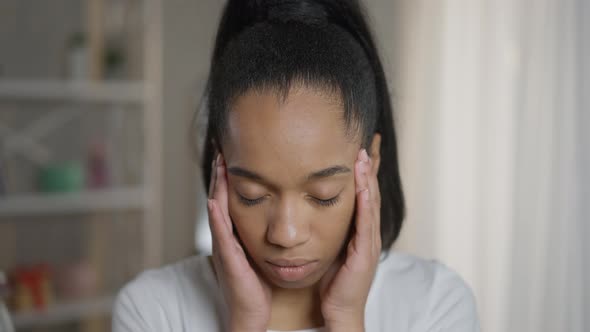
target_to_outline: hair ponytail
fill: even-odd
[[[211,177],[210,167],[215,149],[214,143],[222,141],[228,111],[233,100],[250,89],[272,87],[285,96],[294,81],[331,87],[341,92],[345,110],[345,120],[353,133],[355,128],[362,133],[362,145],[367,148],[374,133],[380,133],[382,138],[380,150],[381,160],[378,177],[381,195],[381,232],[383,251],[389,249],[399,235],[405,214],[405,204],[399,171],[397,145],[389,91],[383,68],[362,8],[357,0],[229,0],[224,8],[215,42],[210,71],[205,93],[208,120],[202,155],[202,170],[206,190]]]

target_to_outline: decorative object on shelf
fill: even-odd
[[[12,271],[10,279],[14,290],[12,297],[12,306],[15,311],[40,310],[45,310],[54,300],[52,283],[51,278],[51,271],[49,265],[45,264],[38,264],[30,266],[19,266]]]
[[[97,295],[98,291],[98,273],[96,267],[87,260],[83,260],[67,264],[66,264],[56,269],[54,280],[56,289],[56,294],[60,301],[78,300],[92,297]]]
[[[72,35],[68,43],[67,50],[67,77],[72,80],[88,80],[89,76],[89,71],[88,50],[86,36],[81,32],[77,32]]]
[[[120,48],[113,45],[107,46],[104,58],[105,79],[123,79],[125,74],[124,70],[125,62],[125,57],[123,52]]]
[[[42,166],[39,172],[38,183],[39,192],[67,192],[78,191],[84,188],[85,184],[85,173],[84,168],[80,162],[74,161],[50,164],[46,166]]]
[[[39,264],[31,266],[17,266],[10,274],[10,284],[14,291],[9,302],[11,313],[10,325],[19,329],[27,329],[75,321],[85,317],[90,317],[94,315],[103,315],[111,312],[114,299],[114,295],[99,295],[97,291],[98,277],[97,271],[87,260],[76,262],[50,268],[47,264]],[[13,332],[14,330],[3,328],[1,303],[0,299],[0,332]],[[54,283],[57,290],[54,294],[53,287]]]
[[[108,167],[106,146],[101,142],[95,142],[90,146],[87,164],[87,178],[86,182],[88,188],[96,189],[107,187],[110,183],[110,175]]]

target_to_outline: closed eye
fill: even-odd
[[[313,199],[315,202],[321,206],[332,206],[337,204],[339,200],[340,196],[338,195],[334,197],[326,200],[325,200],[314,198]]]
[[[242,202],[244,205],[249,206],[253,206],[258,204],[261,203],[265,196],[255,199],[250,199],[246,198],[241,195],[238,194],[238,197],[241,203]]]
[[[335,205],[339,202],[340,196],[340,194],[330,199],[320,199],[312,197],[311,199],[317,204],[323,207],[326,207]],[[260,197],[255,199],[249,199],[239,194],[238,195],[239,199],[244,205],[249,206],[253,206],[261,203],[265,197],[265,196]]]

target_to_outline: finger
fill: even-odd
[[[228,246],[228,242],[226,234],[226,228],[222,219],[222,217],[216,205],[215,199],[208,199],[207,206],[208,204],[209,219],[209,223],[211,231],[213,241],[216,245],[216,249],[218,249],[218,253],[222,252],[224,248]]]
[[[215,239],[213,240],[212,253],[212,258],[215,270],[215,274],[218,280],[221,280],[221,276],[223,276],[224,275],[223,270],[224,270],[223,265],[220,258],[219,249]]]
[[[364,149],[363,148],[355,165],[356,199],[357,208],[356,211],[356,229],[355,238],[356,236],[355,246],[357,250],[370,249],[374,237],[373,233],[372,212],[373,207],[370,201],[370,193],[367,173],[369,172],[368,158]]]
[[[244,254],[243,250],[235,238],[234,234],[226,228],[221,217],[223,217],[218,203],[215,199],[210,199],[208,202],[208,207],[210,215],[210,224],[212,235],[216,244],[216,250],[215,254],[224,268],[226,272],[230,273],[240,266],[242,257],[239,256]]]
[[[372,226],[373,233],[372,237],[375,250],[380,252],[381,248],[380,222],[381,206],[381,199],[377,174],[378,165],[377,167],[374,162],[378,163],[380,161],[376,161],[372,158],[369,158],[369,168],[371,171],[367,174],[368,180],[368,186],[371,198],[371,201],[373,216],[371,220],[373,221],[373,228]]]
[[[365,149],[361,149],[358,154],[357,159],[355,163],[355,178],[356,192],[357,194],[361,191],[368,188],[368,183],[363,175],[369,172],[369,158],[367,154]]]
[[[213,194],[215,186],[216,180],[216,174],[217,176],[216,167],[216,157],[215,154],[211,164],[211,171],[209,189],[208,194],[208,198],[213,198]]]
[[[222,154],[219,154],[216,163],[216,181],[213,196],[219,205],[223,218],[226,227],[231,231],[232,229],[231,220],[229,216],[228,205],[228,187],[226,173],[226,169],[224,159]]]
[[[212,209],[211,200],[212,199],[207,199],[208,222],[211,234],[212,244],[212,254],[213,255],[215,260],[215,256],[219,253],[219,248],[218,239],[219,237],[216,224],[218,222],[213,218],[216,218]]]
[[[367,156],[367,157],[362,159],[368,159],[369,169],[367,182],[370,194],[373,215],[372,222],[373,220],[373,225],[372,229],[373,233],[372,235],[374,251],[380,251],[381,245],[380,225],[381,203],[381,198],[379,186],[378,175],[378,170],[380,161],[379,158],[372,158]]]
[[[379,169],[380,163],[380,158],[370,158],[372,167],[372,170],[375,175],[377,175]]]
[[[369,157],[369,170],[370,168],[368,186],[371,193],[371,197],[373,202],[375,206],[379,211],[381,202],[381,197],[379,188],[378,175],[378,165],[381,161]]]
[[[209,227],[211,232],[212,242],[212,259],[216,276],[218,281],[223,281],[222,276],[224,275],[223,270],[223,265],[220,258],[220,251],[218,241],[218,233],[215,225],[214,224],[215,222],[213,218],[215,218],[212,211],[212,208],[208,199],[207,203]]]

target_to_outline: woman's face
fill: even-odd
[[[280,105],[275,93],[250,92],[237,99],[229,114],[227,135],[222,147],[227,166],[229,213],[245,250],[262,275],[274,285],[283,288],[300,288],[314,285],[324,274],[339,254],[347,237],[355,208],[354,165],[361,143],[346,138],[343,118],[343,109],[339,99],[318,92],[309,88],[300,87],[292,89],[286,101]],[[283,267],[295,265],[300,267]]]

